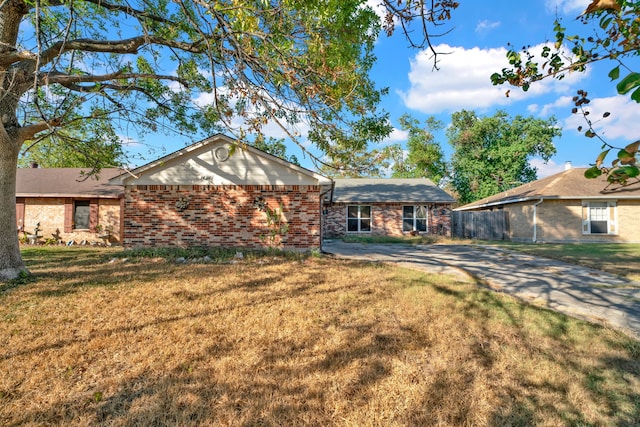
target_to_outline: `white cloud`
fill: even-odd
[[[475,29],[475,32],[483,34],[488,32],[500,26],[502,22],[496,21],[493,22],[488,20],[483,20],[478,23]]]
[[[193,99],[193,103],[197,106],[202,108],[208,105],[211,105],[215,100],[215,94],[212,92],[202,92],[199,94]]]
[[[549,104],[545,104],[540,110],[540,116],[547,116],[551,114],[555,109],[562,107],[569,107],[572,103],[572,97],[568,96],[561,96],[555,101]]]
[[[433,58],[429,51],[423,51],[417,54],[411,62],[411,69],[408,76],[411,86],[407,92],[397,91],[407,107],[428,114],[456,111],[463,109],[484,109],[494,106],[506,105],[518,101],[532,98],[551,92],[566,93],[575,84],[586,77],[588,73],[576,73],[570,74],[560,81],[550,78],[534,83],[526,93],[518,88],[513,88],[507,85],[493,86],[490,80],[491,75],[508,66],[505,48],[493,48],[489,49],[454,47],[443,44],[434,47],[436,51],[442,53],[439,57],[439,70],[433,70]],[[540,44],[531,48],[531,52],[538,57],[544,45]],[[509,97],[504,95],[509,90]]]
[[[632,100],[627,96],[620,96],[592,99],[590,103],[584,108],[590,112],[588,117],[592,122],[595,129],[605,140],[610,141],[617,139],[625,141],[634,141],[640,138],[640,109],[640,105]],[[583,126],[583,132],[587,127],[586,121],[581,114],[573,114],[564,121],[564,128],[568,130],[576,130],[579,126]],[[603,118],[603,114],[607,112],[611,114],[608,118]]]
[[[408,140],[409,135],[408,131],[405,131],[394,127],[391,133],[387,138],[383,140],[382,144],[391,144],[399,142],[403,142]]]
[[[546,10],[550,13],[554,13],[558,12],[567,15],[571,15],[575,14],[576,16],[583,11],[584,11],[591,1],[592,0],[545,0],[545,6]]]
[[[538,172],[537,173],[538,179],[546,177],[564,171],[567,166],[566,162],[561,164],[557,164],[554,160],[550,160],[546,162],[538,157],[533,159],[528,162],[531,166],[536,168]],[[574,165],[570,167],[575,167]]]
[[[120,142],[123,146],[132,147],[138,147],[143,145],[139,140],[127,135],[118,135]]]

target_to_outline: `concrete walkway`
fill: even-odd
[[[620,278],[614,275],[545,258],[520,253],[491,246],[465,245],[389,245],[345,243],[339,240],[326,240],[323,245],[323,251],[341,258],[389,262],[433,273],[470,275],[476,280],[494,290],[508,293],[527,301],[576,317],[604,324],[622,331],[636,339],[640,339],[640,283]]]

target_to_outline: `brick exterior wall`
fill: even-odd
[[[558,243],[599,242],[612,243],[640,243],[640,201],[634,200],[617,200],[617,221],[618,235],[598,234],[582,234],[582,200],[546,200],[537,207],[537,242]],[[504,209],[509,212],[510,232],[510,237],[512,241],[531,242],[533,235],[533,206],[532,202],[509,205],[505,205]]]
[[[72,240],[78,243],[82,241],[93,242],[103,242],[96,232],[86,231],[75,231],[65,232],[65,202],[69,199],[61,198],[18,198],[17,203],[20,207],[17,211],[16,223],[20,236],[24,232],[33,234],[36,224],[40,223],[40,234],[43,240],[57,237],[65,243]],[[93,199],[97,205],[97,222],[105,228],[110,226],[114,231],[110,239],[110,243],[118,243],[120,239],[121,217],[120,199]]]
[[[401,236],[410,234],[410,232],[402,232],[403,207],[412,204],[386,203],[362,203],[362,205],[371,206],[371,211],[372,221],[371,232],[351,233],[347,233],[347,206],[354,204],[338,203],[334,203],[333,205],[325,207],[324,222],[324,237],[329,238],[341,237],[350,234],[375,235]],[[451,226],[451,207],[447,204],[426,204],[429,206],[428,213],[428,232],[424,234],[441,234],[450,236]]]
[[[306,250],[320,247],[320,186],[268,186],[250,185],[244,186],[228,185],[224,186],[206,185],[139,185],[125,187],[124,246],[129,248],[160,247],[213,246],[257,248],[273,246],[291,250]],[[266,212],[257,208],[254,202],[258,197],[270,208],[278,210],[282,204],[284,221],[289,229],[282,235],[276,234],[272,241]],[[180,200],[189,202],[183,211],[178,208]]]

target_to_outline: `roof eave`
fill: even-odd
[[[124,192],[119,192],[109,195],[102,194],[76,193],[16,193],[16,197],[21,198],[87,198],[110,199],[119,199],[124,197]]]
[[[502,200],[464,207],[464,206],[454,209],[454,211],[461,211],[498,206],[531,201],[548,200],[604,200],[608,199],[619,200],[640,200],[640,196],[623,196],[612,194],[607,195],[572,196],[532,196],[521,198],[506,200]]]
[[[384,203],[405,204],[428,203],[447,204],[451,204],[455,203],[455,200],[390,200],[369,199],[363,200],[343,200],[334,198],[334,203]]]

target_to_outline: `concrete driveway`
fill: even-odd
[[[640,283],[628,280],[597,270],[580,267],[549,259],[520,253],[490,246],[468,245],[389,245],[345,243],[339,240],[326,240],[323,245],[323,251],[342,258],[396,263],[400,265],[433,273],[450,274],[461,274],[472,278],[494,290],[511,294],[519,298],[572,316],[608,325],[640,340]]]

